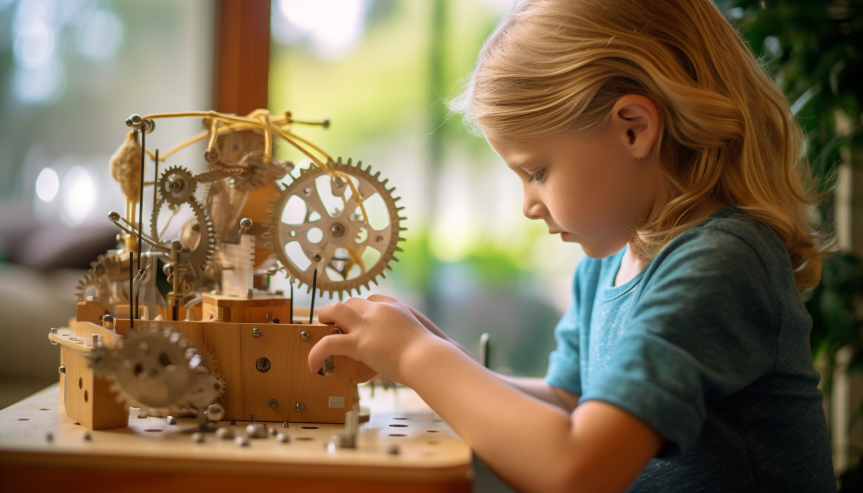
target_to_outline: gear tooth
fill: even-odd
[[[372,282],[377,286],[379,285],[377,280],[376,278],[372,278]]]
[[[403,199],[400,197],[396,197],[394,198],[393,199],[393,203],[398,202]],[[399,208],[396,209],[398,210],[403,209],[403,207]]]
[[[400,238],[399,236],[397,241],[406,241],[405,238],[401,237]],[[405,230],[405,228],[402,228],[402,230]]]
[[[347,162],[345,163],[349,166],[353,165],[352,164],[352,158],[348,158]]]
[[[389,179],[384,179],[381,183],[381,185],[385,186],[388,183]],[[387,190],[390,191],[392,190]]]
[[[386,275],[385,272],[381,272],[380,274],[383,279],[386,279]]]
[[[397,252],[403,252],[405,251],[401,248],[397,246],[395,248],[396,253]]]
[[[408,219],[405,217],[401,217],[400,215],[399,219],[400,221],[404,221]]]
[[[372,176],[376,179],[380,176],[381,172],[379,171],[377,172]]]
[[[391,195],[394,191],[395,193],[396,188],[397,187],[393,187],[387,190]]]
[[[329,291],[329,300],[332,300],[333,298],[333,293],[334,295],[333,291]]]
[[[399,262],[399,259],[397,257],[393,256],[392,259],[394,261]],[[390,270],[392,270],[391,268]]]

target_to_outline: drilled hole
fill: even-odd
[[[405,417],[395,417],[392,419],[399,420],[406,420],[409,418]]]
[[[83,388],[83,382],[82,378],[79,378],[79,383],[78,381],[79,387],[79,389]]]
[[[390,427],[400,427],[398,428],[408,427],[408,425],[400,424],[391,424]]]
[[[85,403],[88,402],[88,392],[89,391],[85,390],[84,395],[84,399]]]
[[[158,429],[147,429],[144,431],[149,432],[161,432],[164,430]]]
[[[48,411],[51,409],[47,408],[40,408],[40,411]]]
[[[297,437],[296,440],[303,441],[310,441],[314,439],[310,437],[309,437]]]
[[[20,418],[17,420],[22,421],[29,421],[29,418]]]
[[[440,442],[438,441],[429,441],[426,443],[433,445],[437,444]]]
[[[405,437],[408,435],[402,434],[391,434],[388,436],[395,437]]]
[[[437,433],[440,431],[438,430],[427,430],[428,433]]]
[[[315,426],[303,426],[300,428],[305,429],[311,429],[309,430],[315,429],[319,429],[319,427]]]

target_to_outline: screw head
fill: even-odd
[[[277,403],[278,404],[276,399],[270,399],[268,402],[269,407],[273,409],[274,409],[277,407]]]
[[[301,331],[300,335],[300,339],[303,341],[305,341],[309,340],[310,336],[310,335],[308,331]]]
[[[264,373],[268,372],[271,368],[271,364],[269,359],[265,357],[259,357],[256,362],[256,368],[259,372]]]
[[[61,365],[59,368],[59,373],[64,374],[66,373],[66,369],[65,365]]]
[[[313,257],[313,259],[315,262],[319,262],[323,259],[322,258],[319,254],[315,254]]]
[[[332,330],[332,334],[338,334],[342,333],[340,329],[338,328],[336,328]]]
[[[262,333],[261,329],[256,327],[252,329],[252,334],[254,338],[258,338],[261,337]]]
[[[335,223],[331,228],[331,232],[334,237],[340,237],[344,234],[345,230],[344,226],[343,225],[339,223]]]
[[[295,408],[297,412],[301,412],[303,411],[305,407],[303,403],[301,402],[297,402],[295,406]]]
[[[57,334],[58,332],[58,328],[51,328],[50,331],[53,334]]]

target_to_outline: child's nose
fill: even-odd
[[[541,201],[533,200],[526,196],[523,205],[523,214],[529,219],[535,220],[544,218],[548,213],[547,209]]]

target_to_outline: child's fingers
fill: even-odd
[[[348,332],[354,327],[362,322],[363,316],[354,308],[345,303],[339,302],[334,302],[322,307],[318,314],[318,321],[325,324],[333,323]]]
[[[374,294],[366,298],[370,301],[374,302],[393,303],[399,303],[397,299],[384,295],[378,294]]]
[[[364,314],[366,310],[372,306],[374,302],[361,298],[357,297],[353,297],[348,299],[345,303],[359,312],[360,314]]]
[[[336,335],[329,335],[320,340],[311,350],[308,358],[309,368],[311,371],[316,373],[321,367],[325,359],[330,356],[343,355],[351,357],[357,345],[357,336],[349,334],[340,334]]]

